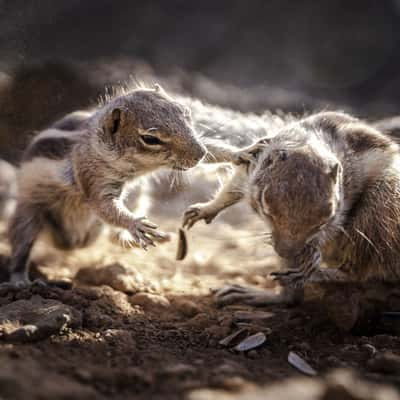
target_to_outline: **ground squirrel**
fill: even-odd
[[[272,243],[278,254],[287,261],[288,270],[274,274],[286,289],[278,296],[237,286],[225,287],[216,294],[222,304],[239,301],[257,305],[280,302],[291,302],[300,298],[305,281],[354,281],[358,282],[374,280],[396,282],[400,281],[400,269],[398,258],[400,251],[399,217],[400,213],[400,152],[397,144],[374,128],[346,114],[333,112],[323,112],[289,124],[271,138],[262,139],[257,143],[237,153],[236,159],[239,166],[230,183],[224,187],[212,202],[191,206],[184,215],[184,225],[190,227],[200,219],[210,222],[220,211],[247,196],[252,207],[270,226]],[[322,262],[332,268],[319,268]]]
[[[144,218],[137,218],[125,207],[122,197],[126,182],[162,167],[185,170],[195,166],[205,155],[206,150],[195,135],[188,108],[169,96],[158,85],[151,89],[139,88],[106,101],[90,113],[74,113],[36,136],[25,151],[18,175],[17,207],[9,225],[9,237],[12,249],[11,260],[11,282],[17,284],[29,283],[28,262],[30,251],[39,234],[46,232],[50,234],[56,246],[66,249],[86,246],[96,239],[105,223],[123,230],[125,240],[146,249],[164,235],[156,230],[157,226]]]

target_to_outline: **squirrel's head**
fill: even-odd
[[[335,156],[320,144],[314,144],[307,139],[307,132],[304,137],[302,132],[295,132],[302,127],[291,126],[287,132],[281,132],[264,144],[264,149],[257,154],[253,154],[254,164],[249,173],[250,192],[250,203],[256,212],[271,225],[272,237],[275,249],[280,256],[287,258],[297,255],[315,238],[325,226],[334,220],[341,201],[341,186],[342,166]]]
[[[158,84],[153,89],[137,89],[129,93],[113,99],[103,107],[103,111],[99,121],[101,126],[100,137],[108,149],[116,153],[118,158],[133,162],[144,170],[151,170],[161,167],[166,167],[183,170],[193,167],[205,156],[206,150],[196,137],[188,108],[173,100]]]

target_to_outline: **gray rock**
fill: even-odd
[[[0,335],[1,339],[7,342],[18,343],[33,342],[42,340],[54,334],[58,334],[67,327],[75,327],[81,325],[81,315],[79,311],[58,301],[44,299],[39,296],[35,296],[28,300],[19,300],[4,306],[0,307]]]

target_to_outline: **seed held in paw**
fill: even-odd
[[[188,246],[187,239],[185,231],[181,228],[180,228],[178,232],[178,247],[177,251],[176,260],[180,261],[184,259],[186,257],[188,250]]]

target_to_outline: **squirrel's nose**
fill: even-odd
[[[188,164],[190,164],[190,167],[194,167],[196,165],[204,158],[207,153],[207,150],[203,144],[199,143],[193,143],[191,146],[191,152],[190,150],[191,156],[189,161],[188,159]]]

